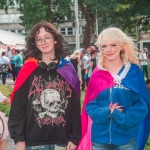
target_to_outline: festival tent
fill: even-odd
[[[14,46],[19,45],[25,45],[25,36],[18,33],[16,33],[8,31],[2,30],[0,28],[0,43],[2,44]]]

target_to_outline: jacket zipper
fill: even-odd
[[[112,118],[110,120],[109,132],[110,134],[110,140],[109,144],[111,144],[111,130]],[[112,103],[112,86],[110,89],[110,103]]]

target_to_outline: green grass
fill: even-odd
[[[12,88],[8,86],[4,86],[3,84],[0,84],[0,90],[3,94],[4,95],[9,98],[9,94],[11,94],[12,90]],[[10,105],[7,105],[3,103],[0,103],[0,111],[4,112],[6,115],[7,117],[9,115],[10,109]]]

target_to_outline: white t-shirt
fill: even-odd
[[[147,65],[148,63],[146,53],[140,53],[139,55],[140,65]],[[146,60],[141,60],[144,59]]]
[[[9,58],[5,56],[1,56],[0,59],[0,64],[6,64],[10,63],[10,62]]]
[[[12,55],[11,52],[12,51],[6,50],[6,51],[6,55],[10,60]]]
[[[0,102],[2,103],[6,98],[0,91]]]

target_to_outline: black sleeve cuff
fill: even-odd
[[[25,141],[25,140],[24,136],[19,136],[15,138],[14,139],[14,143],[17,144],[15,143],[20,142]]]
[[[79,142],[79,139],[70,139],[68,140],[74,144],[74,145],[78,146]]]

